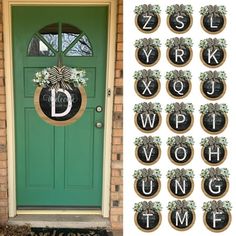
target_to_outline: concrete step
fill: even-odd
[[[18,215],[15,217],[11,218],[10,217],[8,222],[9,224],[20,225],[30,224],[32,228],[33,227],[41,227],[62,228],[103,228],[110,229],[110,222],[108,218],[103,218],[102,216],[96,215],[32,215],[28,214],[30,215]]]

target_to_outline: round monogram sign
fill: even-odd
[[[86,93],[83,87],[72,87],[72,89],[57,89],[51,88],[45,87],[47,88],[42,88],[38,87],[35,92],[34,99],[35,107],[37,112],[42,119],[49,123],[53,125],[62,126],[70,124],[74,122],[82,116],[85,110],[86,105],[87,101]]]

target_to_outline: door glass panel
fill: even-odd
[[[44,39],[56,50],[58,51],[58,35],[59,29],[58,24],[53,24],[49,25],[40,30],[39,32]]]
[[[41,41],[38,37],[34,36],[30,42],[28,49],[28,55],[31,56],[54,56],[54,54],[47,46],[47,45],[43,44],[45,43]]]
[[[66,56],[92,56],[92,48],[87,36],[85,35],[83,35],[73,47],[67,52]]]
[[[78,37],[81,33],[79,29],[71,25],[67,24],[62,24],[62,51],[63,51]]]

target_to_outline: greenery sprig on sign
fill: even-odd
[[[133,176],[133,177],[138,180],[141,179],[146,180],[153,179],[157,179],[161,178],[161,173],[159,169],[147,169],[143,168],[145,169],[135,170]]]
[[[199,78],[201,81],[205,81],[209,80],[214,81],[216,80],[225,81],[227,77],[226,73],[223,71],[206,71],[208,72],[203,72],[201,73]]]
[[[201,141],[201,146],[205,147],[209,147],[213,148],[219,146],[226,147],[228,144],[227,139],[224,137],[209,137],[205,138],[202,138]]]
[[[201,6],[200,13],[201,15],[206,16],[208,15],[213,16],[222,16],[226,15],[227,11],[225,6],[224,5],[218,6],[216,5],[212,6],[214,5],[210,5],[202,7]]]
[[[159,15],[161,13],[161,9],[159,5],[154,5],[148,4],[150,5],[144,4],[142,5],[136,6],[134,12],[137,16],[138,15],[146,13],[151,14],[149,15],[154,14]]]
[[[209,39],[200,40],[199,47],[203,49],[209,49],[207,48],[214,50],[218,48],[219,49],[225,49],[227,46],[226,40],[222,38],[221,39],[213,38],[215,39],[211,38],[207,38]]]
[[[222,176],[224,178],[228,178],[230,174],[228,169],[226,168],[206,168],[208,169],[203,169],[201,172],[201,177],[204,179],[206,179],[210,177],[212,178],[214,177],[218,178],[216,177]]]
[[[193,45],[192,39],[190,38],[186,38],[180,37],[182,38],[174,37],[176,38],[167,39],[166,44],[167,47],[169,48],[180,49],[191,48]]]
[[[182,113],[180,112],[184,111],[188,113],[193,113],[194,109],[193,104],[191,103],[174,103],[170,104],[167,104],[166,109],[165,109],[167,113],[174,113],[172,112],[178,113]]]
[[[153,114],[158,113],[162,111],[161,105],[160,103],[156,103],[148,102],[150,103],[142,102],[144,103],[135,104],[134,108],[134,112],[139,113],[146,113],[146,114],[148,113]]]
[[[139,213],[142,212],[148,212],[146,213],[154,212],[159,213],[160,211],[161,213],[162,207],[160,202],[156,202],[148,201],[150,202],[142,201],[144,202],[135,203],[134,207],[134,211]]]
[[[190,201],[182,200],[184,201],[177,200],[175,201],[169,202],[167,208],[168,210],[173,211],[175,210],[180,211],[187,210],[191,210],[191,211],[196,209],[196,205],[194,201]]]
[[[192,78],[192,73],[188,70],[182,71],[184,70],[172,70],[174,71],[170,71],[166,73],[165,78],[168,80],[181,80],[179,81],[191,80]]]
[[[150,137],[146,136],[142,136],[144,137],[140,137],[136,138],[134,143],[137,147],[144,146],[148,148],[154,146],[160,146],[162,142],[161,141],[160,137],[158,136],[148,136]]]
[[[201,105],[200,109],[200,113],[204,114],[213,113],[218,113],[223,114],[228,113],[229,110],[227,105],[226,104],[222,104],[214,103],[216,104],[208,103],[210,104]]]
[[[180,145],[187,144],[191,146],[194,144],[194,140],[192,136],[176,136],[174,137],[169,137],[167,141],[167,145],[169,146]]]
[[[232,205],[230,201],[224,201],[218,200],[220,201],[212,201],[204,202],[203,205],[202,209],[206,212],[209,212],[214,211],[212,212],[223,211],[230,212],[232,209]]]
[[[159,80],[161,77],[160,71],[158,70],[148,70],[142,69],[144,70],[135,71],[133,77],[136,80],[144,79],[145,81],[145,79],[148,80],[148,79]]]
[[[57,90],[61,88],[63,89],[67,89],[72,90],[71,84],[72,85],[76,87],[82,86],[86,86],[88,78],[85,78],[86,74],[85,70],[81,70],[76,68],[71,68],[64,66],[60,67],[56,66],[54,66],[50,68],[46,68],[41,71],[37,72],[33,81],[38,87],[44,87],[42,88],[48,87],[52,89],[56,89]]]
[[[159,39],[157,38],[154,39],[150,38],[142,38],[144,39],[140,39],[136,40],[134,46],[139,49],[142,48],[149,50],[150,49],[155,48],[159,48],[161,45],[161,43]]]
[[[171,179],[175,178],[180,179],[184,177],[189,177],[187,178],[193,179],[194,177],[194,173],[192,169],[180,169],[176,168],[178,169],[168,170],[167,174],[167,178],[170,179]]]
[[[191,5],[186,5],[180,4],[182,5],[176,4],[175,5],[167,6],[166,12],[168,15],[181,16],[191,15],[193,13],[193,9]]]

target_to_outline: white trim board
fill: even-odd
[[[104,5],[109,7],[108,30],[107,59],[106,82],[106,91],[110,90],[110,95],[106,96],[105,107],[104,136],[103,168],[103,178],[102,201],[102,209],[101,213],[103,217],[109,217],[110,203],[110,195],[111,151],[112,125],[113,99],[114,78],[115,62],[116,29],[117,0],[40,0],[42,1],[34,0],[4,0],[3,3],[4,50],[5,64],[4,63],[5,72],[6,94],[7,124],[7,146],[8,154],[7,152],[8,164],[8,186],[9,208],[9,217],[13,217],[17,214],[16,205],[16,191],[15,170],[16,172],[15,163],[15,137],[14,114],[14,86],[12,78],[13,78],[13,63],[12,56],[13,58],[12,43],[12,33],[11,10],[12,6],[25,6],[38,5],[45,6],[49,5],[52,6],[65,5],[69,6],[74,5],[74,6],[85,5]],[[93,213],[88,211],[88,214]]]

